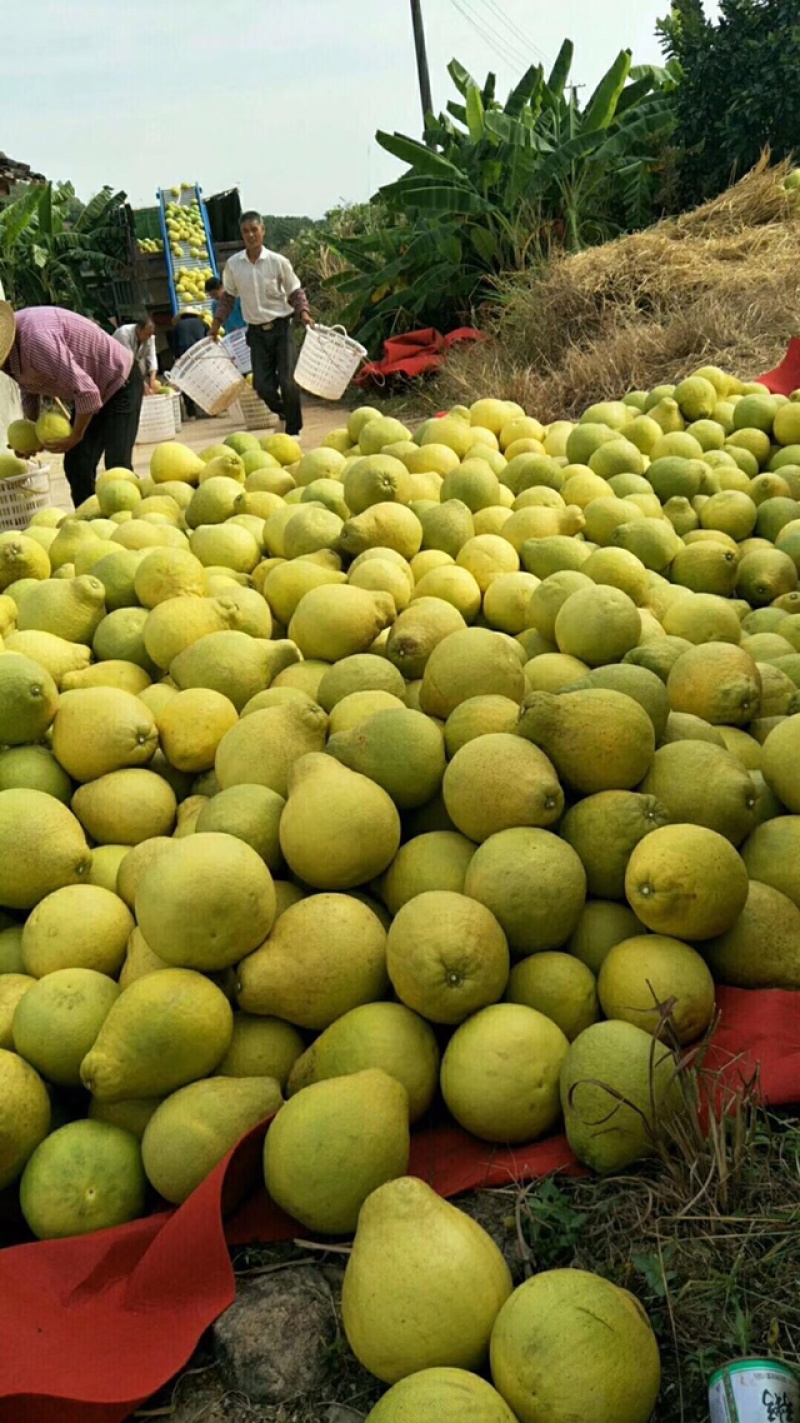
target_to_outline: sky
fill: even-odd
[[[207,196],[238,185],[244,206],[274,213],[318,216],[339,203],[363,201],[402,170],[375,142],[376,129],[420,136],[421,122],[409,0],[110,0],[44,0],[28,4],[4,5],[2,47],[25,82],[3,108],[0,144],[9,156],[56,180],[71,180],[84,201],[105,184],[126,190],[134,207],[153,205],[156,187],[198,181]],[[438,113],[455,93],[445,67],[454,56],[481,82],[492,68],[503,98],[531,62],[552,63],[565,35],[576,43],[572,80],[586,86],[585,99],[622,47],[631,47],[635,63],[662,62],[654,24],[669,9],[669,0],[437,0],[422,0],[434,105]],[[715,0],[705,0],[707,15],[717,17]]]

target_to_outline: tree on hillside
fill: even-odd
[[[769,146],[776,160],[794,153],[800,158],[800,7],[797,0],[720,0],[720,18],[716,24],[707,19],[702,0],[674,0],[670,16],[659,23],[658,30],[666,56],[679,64],[683,76],[674,96],[677,124],[673,142],[683,148],[679,181],[679,202],[686,208],[718,194],[753,166],[764,147]]]

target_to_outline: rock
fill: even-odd
[[[326,1356],[336,1336],[336,1320],[330,1293],[311,1272],[303,1269],[289,1269],[239,1283],[236,1300],[215,1323],[212,1329],[214,1348],[220,1371],[228,1387],[259,1403],[279,1403],[318,1391],[326,1373]]]

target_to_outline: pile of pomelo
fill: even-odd
[[[74,517],[49,509],[0,541],[0,1187],[18,1188],[28,1226],[42,1239],[90,1231],[140,1215],[158,1196],[180,1203],[248,1128],[277,1110],[265,1147],[266,1188],[309,1231],[357,1235],[345,1286],[345,1327],[357,1356],[395,1389],[374,1410],[376,1423],[409,1418],[556,1419],[565,1368],[595,1397],[603,1367],[608,1408],[595,1423],[647,1420],[658,1385],[657,1350],[633,1300],[601,1280],[539,1276],[515,1292],[487,1235],[408,1175],[410,1132],[434,1104],[483,1141],[527,1143],[564,1125],[575,1153],[598,1172],[618,1171],[651,1152],[661,1117],[680,1109],[675,1053],[710,1028],[716,985],[800,987],[800,405],[707,367],[681,383],[590,407],[579,422],[543,425],[511,403],[486,398],[415,430],[364,406],[311,453],[285,435],[233,435],[198,456],[178,442],[156,447],[148,479],[110,469]],[[605,1352],[580,1332],[610,1311]],[[468,1372],[483,1366],[490,1339],[495,1392]],[[537,1329],[536,1365],[523,1356]]]

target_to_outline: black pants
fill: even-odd
[[[247,329],[247,342],[250,349],[252,361],[253,386],[259,397],[284,421],[287,434],[298,435],[302,428],[302,412],[299,388],[294,379],[296,353],[290,317],[277,319],[270,330],[250,325]]]
[[[94,493],[97,468],[101,456],[105,456],[105,468],[133,468],[133,450],[137,434],[144,389],[143,377],[138,364],[134,362],[128,381],[107,402],[91,420],[81,441],[64,456],[64,472],[70,487],[75,508]]]

